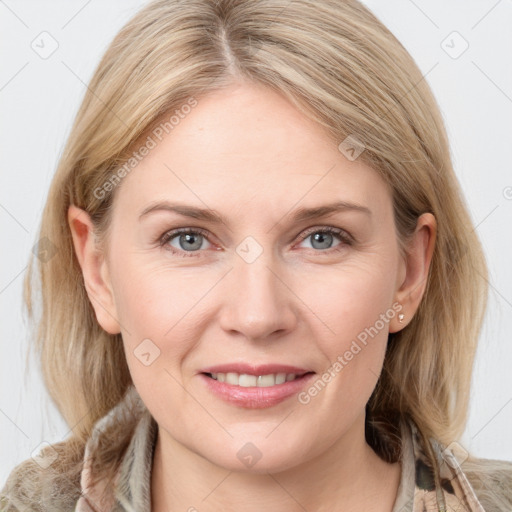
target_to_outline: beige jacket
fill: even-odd
[[[81,478],[81,487],[74,500],[61,498],[58,493],[47,493],[43,488],[36,498],[27,496],[23,491],[23,482],[16,476],[19,466],[12,471],[0,495],[0,511],[6,511],[97,512],[149,512],[151,508],[150,479],[153,455],[158,429],[156,423],[142,402],[136,390],[132,387],[121,402],[96,423],[91,437],[85,448],[84,462]],[[401,479],[395,504],[392,512],[429,512],[436,511],[487,512],[477,497],[461,467],[450,450],[446,449],[431,439],[432,448],[437,455],[441,470],[441,485],[436,486],[415,425],[402,423],[402,440],[403,446]],[[115,485],[91,485],[91,462],[94,458],[101,440],[102,430],[125,419],[127,413],[133,409],[138,416],[138,423],[115,479]],[[512,485],[512,480],[505,485]]]

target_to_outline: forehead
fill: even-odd
[[[232,207],[254,208],[260,211],[270,211],[275,208],[290,207],[300,199],[302,207],[309,203],[317,205],[319,200],[330,202],[341,200],[372,204],[389,202],[390,195],[386,185],[378,173],[359,160],[350,161],[340,152],[323,127],[307,117],[281,95],[259,84],[237,84],[197,99],[197,104],[182,115],[169,133],[159,137],[149,133],[155,145],[122,181],[117,201],[139,209],[151,201],[181,199],[201,207],[207,206],[220,210]]]

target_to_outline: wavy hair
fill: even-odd
[[[34,346],[41,361],[45,384],[63,417],[73,429],[70,438],[54,446],[61,455],[53,466],[52,479],[64,474],[68,481],[77,482],[84,446],[95,422],[121,400],[131,382],[120,335],[110,335],[101,329],[87,295],[67,222],[67,211],[71,203],[89,212],[101,241],[107,245],[110,215],[115,194],[102,187],[130,157],[136,144],[163,118],[194,99],[243,79],[258,82],[282,94],[305,115],[321,124],[334,143],[339,144],[350,135],[365,144],[359,158],[381,174],[391,188],[397,234],[403,251],[421,213],[431,212],[437,220],[437,237],[424,297],[413,319],[401,332],[390,334],[383,370],[367,407],[366,437],[369,443],[384,460],[397,461],[400,449],[397,428],[401,418],[412,418],[424,438],[434,437],[446,445],[460,437],[465,427],[473,362],[487,298],[485,259],[453,169],[447,137],[441,113],[424,76],[400,41],[358,0],[185,0],[156,0],[144,7],[121,29],[102,58],[86,92],[52,182],[41,222],[39,239],[46,237],[58,251],[48,262],[32,258],[25,280],[25,299],[28,312],[37,327]],[[132,430],[114,433],[99,465],[106,475],[113,475]],[[41,316],[34,314],[35,299],[42,303]]]

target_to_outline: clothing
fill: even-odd
[[[158,428],[156,423],[142,401],[133,385],[121,402],[95,424],[93,433],[85,448],[83,469],[81,475],[81,484],[82,494],[75,503],[59,502],[58,496],[44,506],[35,506],[14,491],[19,483],[13,470],[0,496],[0,510],[39,510],[87,512],[149,512],[151,504],[151,469]],[[455,460],[449,458],[449,451],[445,451],[445,458],[450,459],[448,464],[443,458],[443,447],[433,440],[429,441],[440,462],[441,485],[436,485],[416,427],[412,422],[401,424],[402,440],[401,478],[393,512],[423,512],[440,511],[485,512],[461,468]],[[127,450],[115,478],[118,490],[114,496],[111,491],[114,486],[91,485],[91,463],[100,444],[102,433],[105,429],[125,420],[128,414],[136,414],[139,419]]]

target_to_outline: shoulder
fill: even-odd
[[[26,511],[41,512],[51,510],[56,512],[73,510],[80,494],[80,489],[64,475],[58,473],[52,466],[55,459],[55,452],[48,448],[42,451],[36,459],[32,458],[26,460],[17,465],[10,473],[6,482],[0,493],[0,512]]]
[[[512,510],[512,462],[507,461],[470,457],[460,466],[474,490],[478,498],[486,512],[501,512],[505,510]]]
[[[103,497],[95,494],[91,489],[101,490],[99,484],[105,476],[105,470],[112,466],[112,474],[106,473],[114,478],[114,468],[119,460],[124,463],[125,471],[129,476],[133,468],[130,447],[135,451],[134,434],[139,423],[144,427],[136,440],[147,439],[148,444],[154,436],[147,437],[146,432],[153,433],[150,415],[136,391],[133,385],[124,398],[105,415],[96,422],[89,437],[85,443],[73,437],[55,444],[45,446],[35,457],[25,460],[12,470],[0,494],[0,512],[28,511],[37,512],[68,512],[76,509],[82,494],[102,501]],[[141,416],[148,417],[145,422],[141,422]]]
[[[457,504],[464,503],[465,510],[492,512],[512,511],[512,462],[501,460],[488,459],[472,456],[458,443],[451,443],[447,447],[434,438],[429,438],[430,443],[426,443],[415,424],[410,422],[414,452],[416,479],[416,487],[423,490],[431,490],[437,487],[435,473],[439,473],[439,483],[446,502],[455,509]],[[424,447],[430,444],[432,456],[428,457]],[[438,470],[434,472],[434,464]]]

